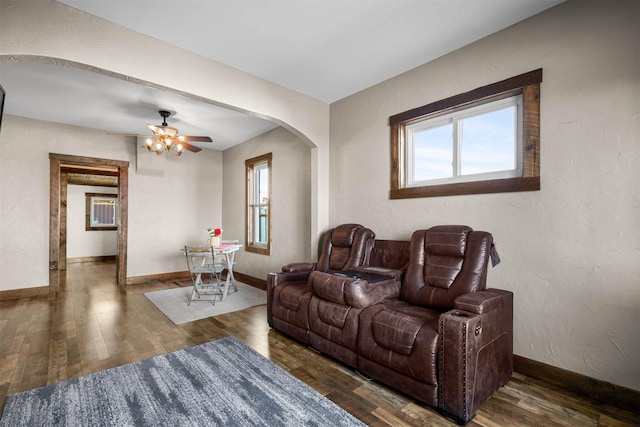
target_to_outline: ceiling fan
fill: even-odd
[[[163,119],[163,123],[159,126],[149,124],[147,125],[153,133],[155,135],[146,139],[145,146],[149,151],[152,151],[159,155],[166,151],[181,156],[183,149],[196,153],[202,149],[186,142],[212,142],[212,138],[205,136],[178,136],[178,129],[167,125],[166,119],[171,115],[171,112],[164,110],[160,110],[159,113]]]

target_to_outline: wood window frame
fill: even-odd
[[[245,160],[246,182],[246,218],[245,251],[266,255],[270,255],[271,251],[272,232],[271,234],[272,214],[272,153],[268,153],[249,159]],[[267,163],[269,175],[269,183],[268,185],[269,199],[267,206],[268,211],[267,230],[268,237],[266,246],[253,244],[253,216],[251,212],[253,205],[253,180],[254,166],[265,162]]]
[[[116,205],[116,225],[117,223],[117,206],[118,196],[117,194],[103,193],[85,193],[86,203],[86,209],[85,214],[86,220],[86,224],[85,231],[110,231],[117,230],[117,225],[113,226],[96,226],[91,223],[91,217],[93,205],[92,201],[94,197],[98,197],[106,199],[112,199]]]
[[[391,136],[391,180],[390,199],[396,199],[507,192],[540,190],[540,84],[542,80],[542,68],[482,87],[391,116],[389,120]],[[507,178],[434,185],[409,187],[405,186],[406,157],[405,152],[405,127],[410,124],[451,111],[458,108],[513,95],[522,95],[523,111],[522,160],[522,177]]]

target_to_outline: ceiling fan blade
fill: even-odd
[[[147,124],[148,128],[156,135],[162,134],[161,128],[157,126],[149,124]]]
[[[182,145],[184,150],[186,150],[190,151],[194,153],[201,151],[201,148],[191,145],[185,142],[181,142],[181,146]]]
[[[182,137],[184,141],[197,142],[213,142],[211,138],[207,136],[184,136]]]

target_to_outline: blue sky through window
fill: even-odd
[[[453,177],[453,156],[452,123],[442,126],[428,129],[414,134],[414,181],[419,181],[446,178]]]
[[[501,110],[465,119],[460,122],[460,137],[461,147],[460,151],[461,163],[461,175],[465,175],[498,171],[511,170],[516,167],[514,154],[515,140],[515,107],[510,107]]]
[[[510,105],[505,108],[463,118],[453,119],[447,124],[413,132],[413,182],[451,178],[457,175],[454,155],[457,151],[454,142],[454,123],[458,124],[459,156],[459,175],[469,175],[513,170],[517,168],[517,157],[515,152],[517,123],[517,106]]]

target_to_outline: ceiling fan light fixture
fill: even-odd
[[[195,152],[199,152],[201,148],[190,145],[186,142],[193,140],[199,142],[212,142],[210,137],[185,137],[178,134],[178,129],[167,125],[166,120],[171,113],[165,110],[158,111],[163,118],[163,123],[159,126],[148,124],[148,128],[152,131],[153,136],[146,139],[145,145],[149,151],[153,151],[158,155],[167,152],[180,156],[185,148],[190,151]]]
[[[163,126],[163,128],[162,129],[165,135],[171,138],[175,138],[178,133],[178,130],[175,128],[168,126]]]

